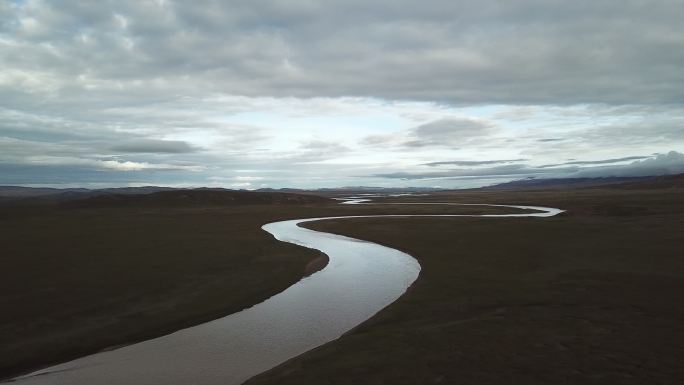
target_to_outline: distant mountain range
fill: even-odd
[[[414,187],[402,188],[388,188],[357,186],[311,190],[285,188],[281,189],[263,189],[252,191],[215,188],[181,189],[152,186],[97,189],[71,188],[64,189],[48,188],[35,188],[15,186],[0,186],[0,203],[9,204],[44,205],[62,205],[76,207],[104,206],[169,205],[216,205],[269,203],[276,204],[324,202],[328,200],[327,196],[335,196],[347,194],[391,194],[424,193],[444,189]],[[525,179],[483,187],[478,190],[552,190],[586,188],[652,189],[657,188],[684,188],[684,174],[662,176],[642,177],[563,178],[555,179]]]
[[[609,188],[632,189],[671,188],[680,187],[684,187],[684,174],[677,174],[675,175],[639,177],[610,177],[588,178],[568,178],[546,179],[525,179],[498,184],[481,188],[485,190],[547,190],[554,189],[585,188],[604,187]]]

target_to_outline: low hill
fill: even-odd
[[[32,197],[52,195],[67,193],[77,192],[81,193],[88,192],[91,190],[81,188],[75,189],[40,188],[25,187],[19,186],[0,186],[0,198],[17,199]]]
[[[680,188],[684,188],[684,174],[678,174],[674,175],[669,175],[650,177],[644,179],[622,183],[610,186],[611,188],[622,189],[659,189]]]
[[[148,194],[161,191],[167,191],[174,190],[173,188],[153,186],[112,188],[98,189],[74,188],[38,188],[18,186],[0,186],[0,203],[5,202],[24,204],[42,204],[47,205],[74,200],[103,195],[114,194],[136,195],[141,194]]]
[[[610,185],[642,180],[646,178],[640,177],[603,177],[601,178],[559,178],[537,179],[523,179],[484,187],[481,189],[492,190],[519,190],[523,189],[530,190],[542,189],[546,190],[551,189],[557,189],[578,188]]]
[[[124,194],[112,194],[102,195],[66,202],[61,206],[77,208],[104,207],[158,207],[162,206],[179,207],[206,206],[216,206],[258,204],[293,204],[324,203],[333,202],[330,199],[315,195],[269,192],[240,191],[217,189],[194,189],[190,190],[179,190],[163,191],[147,194],[128,195]]]

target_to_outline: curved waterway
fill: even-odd
[[[319,250],[329,256],[329,263],[324,269],[301,280],[284,291],[255,306],[225,317],[161,337],[113,350],[87,356],[13,379],[18,384],[83,385],[105,384],[117,385],[238,384],[287,360],[335,339],[370,317],[400,297],[418,276],[420,269],[418,262],[408,254],[374,243],[299,227],[301,223],[331,219],[382,217],[551,217],[563,210],[542,207],[491,205],[534,211],[518,214],[462,215],[441,214],[433,215],[374,215],[330,217],[290,220],[266,224],[262,228],[281,241]],[[346,199],[345,204],[361,204],[368,198]]]

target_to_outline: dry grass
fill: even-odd
[[[422,213],[430,210],[425,207],[409,208],[386,206],[353,206],[333,204],[243,204],[232,202],[222,207],[215,199],[208,202],[194,200],[184,207],[175,207],[164,201],[151,205],[121,204],[116,200],[100,199],[88,202],[112,207],[67,208],[60,206],[7,206],[0,210],[0,241],[2,245],[0,281],[0,378],[9,376],[118,345],[144,340],[226,315],[255,304],[281,291],[326,262],[317,252],[276,241],[259,227],[267,222],[303,217],[394,212]],[[452,207],[445,212],[494,213],[493,209]]]
[[[550,205],[572,210],[566,215],[548,219],[455,219],[439,218],[369,219],[317,222],[308,227],[370,240],[406,251],[418,258],[424,270],[405,296],[340,339],[308,353],[248,382],[252,384],[668,384],[684,383],[684,370],[680,361],[684,354],[684,308],[680,297],[684,290],[684,261],[681,250],[684,221],[684,195],[681,190],[645,191],[578,190],[561,192],[487,193],[444,194],[430,199]]]
[[[571,210],[557,218],[497,219],[429,218],[360,219],[311,223],[312,227],[374,241],[407,251],[419,259],[423,268],[420,277],[404,297],[339,340],[304,355],[251,381],[255,384],[405,384],[428,383],[492,384],[511,383],[539,384],[678,383],[684,380],[678,359],[684,354],[684,309],[678,296],[684,290],[684,260],[680,255],[684,217],[684,195],[680,189],[649,190],[590,189],[546,192],[484,192],[442,193],[432,197],[404,198],[400,201],[420,200],[548,205]],[[275,241],[259,227],[271,221],[307,217],[362,214],[499,213],[499,209],[476,207],[391,206],[350,206],[312,203],[288,205],[261,204],[224,206],[91,208],[81,209],[30,207],[0,210],[0,241],[2,245],[0,280],[0,375],[7,376],[112,346],[139,341],[232,313],[277,293],[320,265],[319,253]]]

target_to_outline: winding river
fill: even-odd
[[[492,205],[491,206],[524,209],[532,212],[513,214],[465,215],[446,214],[428,215],[373,215],[330,217],[290,220],[266,224],[262,228],[281,241],[319,250],[329,256],[329,263],[324,269],[301,280],[284,291],[259,304],[234,314],[161,337],[109,351],[98,353],[44,369],[12,380],[17,384],[83,385],[106,384],[114,385],[147,384],[173,385],[178,384],[238,384],[287,360],[335,339],[372,316],[401,296],[418,276],[420,269],[418,262],[408,254],[378,244],[333,234],[315,231],[300,227],[301,223],[331,219],[420,216],[425,217],[548,217],[560,214],[562,210],[544,207]],[[359,204],[368,201],[368,196],[345,200],[344,204]],[[426,204],[454,204],[450,203],[421,203]]]

